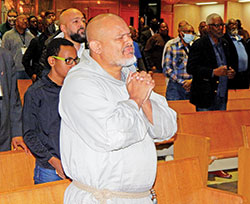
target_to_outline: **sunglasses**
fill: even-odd
[[[75,62],[77,65],[80,61],[80,58],[76,57],[74,60],[72,57],[64,58],[56,56],[50,56],[52,57],[59,60],[66,61],[64,62],[68,65],[71,65]]]

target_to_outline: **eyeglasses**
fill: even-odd
[[[74,60],[72,57],[64,58],[56,56],[50,56],[52,57],[59,60],[66,61],[64,62],[68,65],[72,65],[74,61],[77,65],[80,61],[80,58],[76,57]]]
[[[221,23],[223,24],[208,24],[210,25],[216,27],[214,28],[224,27],[225,24]]]

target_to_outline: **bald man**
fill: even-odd
[[[15,62],[17,79],[28,79],[29,77],[26,73],[24,67],[22,63],[22,59],[30,43],[30,42],[34,37],[31,33],[31,32],[27,30],[28,22],[26,15],[19,15],[16,20],[15,28],[5,33],[2,40],[2,47],[5,48],[10,51]]]
[[[71,41],[78,52],[78,56],[80,59],[83,50],[84,48],[85,37],[85,33],[86,21],[85,16],[82,12],[77,9],[73,8],[70,8],[66,10],[60,15],[59,23],[60,21],[60,29],[63,32],[56,37],[63,37],[68,40]]]
[[[61,123],[60,140],[61,158],[65,172],[73,181],[65,193],[64,203],[88,203],[137,204],[152,204],[149,191],[154,183],[156,173],[157,159],[154,141],[160,141],[168,139],[173,136],[176,131],[176,113],[168,107],[165,98],[151,91],[155,84],[150,75],[145,72],[137,73],[133,65],[135,58],[129,29],[124,20],[113,14],[102,14],[92,19],[87,26],[87,37],[90,49],[90,54],[84,53],[84,60],[77,65],[68,73],[60,95],[59,111],[62,119]]]
[[[62,12],[59,18],[60,28],[61,32],[52,38],[48,39],[45,44],[48,45],[51,40],[55,38],[64,38],[72,42],[73,43],[75,48],[76,48],[78,57],[81,58],[82,54],[85,49],[86,36],[85,34],[86,20],[85,16],[82,12],[75,8],[69,8]],[[39,63],[42,75],[46,75],[49,71],[50,67],[46,59],[46,49],[44,49]]]

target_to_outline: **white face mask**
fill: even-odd
[[[192,40],[193,41],[195,36],[192,34],[188,34],[184,33],[183,39],[185,43],[189,44]]]

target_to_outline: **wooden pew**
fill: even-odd
[[[243,147],[239,149],[238,164],[238,173],[239,171],[238,178],[238,194],[242,195],[243,196],[250,202],[250,176],[249,172],[250,166],[250,148]]]
[[[32,83],[32,80],[30,79],[19,79],[18,78],[17,83],[18,88],[21,101],[22,105],[24,101],[24,95],[28,88]]]
[[[212,111],[191,113],[187,113],[179,114],[178,123],[178,127],[179,127],[175,142],[174,143],[174,157],[178,159],[179,158],[183,158],[191,156],[198,156],[200,160],[201,164],[203,178],[205,184],[207,180],[208,169],[208,165],[217,159],[237,157],[238,155],[238,149],[243,146],[243,142],[241,126],[245,124],[249,123],[250,114],[250,110],[241,110],[239,111]]]
[[[196,112],[196,109],[194,105],[189,102],[189,100],[176,100],[174,101],[168,101],[168,105],[179,114],[182,113],[192,113]]]
[[[35,159],[32,155],[28,155],[23,151],[7,151],[5,152],[1,152],[0,155],[0,192],[2,192],[15,189],[19,187],[27,186],[35,184],[34,183],[33,179],[35,163]]]
[[[249,110],[250,108],[250,97],[248,98],[239,98],[229,99],[227,105],[227,110]]]
[[[178,114],[183,113],[191,113],[196,112],[196,109],[194,105],[189,102],[189,100],[178,100],[174,101],[168,101],[168,106],[175,110]],[[250,97],[248,98],[237,98],[229,99],[227,105],[227,110],[250,110]]]
[[[233,99],[246,98],[250,98],[250,89],[238,89],[234,90],[229,90],[228,93],[228,99]]]
[[[242,125],[242,129],[243,137],[244,147],[249,148],[250,148],[250,122],[249,125]]]
[[[162,73],[154,73],[152,74],[152,78],[153,78],[155,82],[155,86],[153,90],[155,92],[165,97],[166,93],[166,78],[164,74]]]
[[[156,181],[154,187],[156,194],[158,204],[214,204],[233,204],[246,203],[243,197],[239,195],[232,193],[215,189],[208,187],[204,184],[202,180],[200,167],[198,157],[194,158],[189,158],[159,163],[158,164]]]
[[[62,181],[49,182],[49,183],[34,185],[26,187],[21,188],[17,190],[12,191],[3,193],[0,193],[0,204],[63,204],[63,201],[64,193],[70,182],[69,180],[60,180]]]

